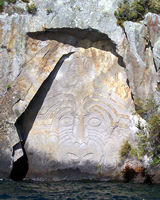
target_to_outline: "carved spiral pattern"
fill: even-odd
[[[54,154],[54,144],[56,144],[60,155],[57,159],[61,160],[82,162],[89,160],[94,160],[97,162],[109,162],[105,157],[111,153],[112,145],[117,142],[118,138],[122,136],[126,137],[129,131],[129,122],[128,104],[132,101],[129,99],[127,104],[115,91],[114,88],[109,90],[105,83],[104,78],[108,72],[105,68],[108,67],[103,63],[104,59],[106,52],[102,52],[102,61],[100,58],[94,62],[90,50],[83,52],[79,50],[63,63],[45,99],[36,119],[28,138],[28,143],[36,136],[40,144],[42,136],[47,134],[49,140],[53,145],[49,151]],[[101,80],[98,87],[93,87],[97,78]],[[96,55],[101,57],[101,51],[99,50]],[[116,82],[116,73],[112,75]],[[96,65],[97,69],[94,69]],[[39,144],[39,150],[41,147]],[[46,144],[50,142],[46,142]]]

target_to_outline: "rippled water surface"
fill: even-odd
[[[160,185],[150,185],[128,184],[117,183],[99,182],[54,182],[50,183],[42,182],[32,182],[28,181],[22,182],[4,181],[0,181],[0,199],[23,200],[94,200],[98,199],[105,200],[160,200]]]

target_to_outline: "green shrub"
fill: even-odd
[[[160,1],[158,0],[151,0],[153,1],[149,1],[150,12],[154,12],[152,13],[156,12],[154,13],[160,13]]]
[[[8,3],[16,3],[16,0],[4,0]]]
[[[119,152],[120,158],[122,161],[128,157],[132,148],[131,147],[131,146],[128,141],[125,141],[121,147]]]
[[[114,13],[117,19],[117,24],[123,26],[124,21],[130,21],[139,22],[139,21],[144,19],[144,15],[148,12],[151,12],[159,14],[160,12],[160,1],[158,0],[135,0],[132,2],[131,2],[128,0],[124,0],[118,4],[118,8]]]
[[[31,1],[29,0],[21,0],[25,3],[29,3]]]
[[[37,9],[34,3],[30,3],[32,4],[27,4],[27,9],[28,13],[32,14],[32,15],[36,14],[37,10]]]
[[[18,0],[0,0],[0,12],[2,12],[4,8],[5,2],[9,4],[17,3],[15,2]],[[23,2],[28,3],[29,3],[30,0],[22,0]]]
[[[100,175],[102,170],[102,168],[101,164],[98,164],[97,167],[98,175]]]
[[[4,0],[0,0],[0,12],[3,11],[4,5]]]
[[[141,117],[145,119],[146,123],[144,126],[140,121],[139,121],[137,125],[138,132],[136,133],[137,137],[137,146],[133,148],[129,143],[128,141],[125,141],[120,150],[119,153],[122,162],[123,161],[128,157],[134,157],[138,159],[139,160],[143,161],[145,155],[146,156],[150,159],[150,164],[155,166],[156,165],[160,164],[160,119],[159,106],[152,97],[151,99],[147,99],[144,101],[140,99],[136,100],[136,111]]]
[[[136,105],[137,113],[141,115],[146,121],[146,125],[143,125],[139,122],[137,125],[138,130],[137,133],[138,145],[137,149],[135,149],[137,155],[136,155],[138,159],[143,159],[145,155],[151,159],[151,164],[156,165],[160,163],[160,114],[158,110],[158,104],[152,99],[148,99],[143,103],[142,99],[140,102],[141,103]]]
[[[7,90],[8,90],[12,87],[11,86],[8,82],[6,85]]]
[[[159,158],[155,156],[154,158],[153,156],[152,163],[150,163],[154,166],[158,165],[160,163],[160,159]]]
[[[152,115],[157,112],[157,110],[159,106],[155,101],[153,98],[149,99],[146,99],[145,101],[139,98],[140,99],[136,99],[135,102],[135,107],[136,111],[140,116],[146,120],[149,120],[151,116]]]
[[[81,9],[80,6],[77,6],[77,8],[80,12]]]
[[[47,14],[48,15],[53,12],[51,8],[49,8],[46,10]]]
[[[16,3],[16,0],[0,0],[0,12],[2,12],[3,11],[5,2],[10,3],[8,4],[12,3]]]

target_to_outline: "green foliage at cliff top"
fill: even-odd
[[[156,13],[156,14],[160,14],[160,1],[158,0],[135,0],[132,2],[129,1],[131,0],[124,0],[118,4],[118,8],[114,13],[117,19],[117,24],[123,26],[124,21],[130,21],[137,22],[144,19],[144,15],[149,12]]]

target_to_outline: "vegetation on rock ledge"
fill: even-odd
[[[131,150],[131,146],[128,141],[125,141],[121,147],[120,152],[119,151],[121,161],[122,161],[129,156]]]
[[[27,9],[28,13],[32,14],[32,15],[36,14],[37,10],[37,9],[34,3],[30,3],[32,4],[27,4]]]
[[[156,13],[156,14],[160,14],[160,1],[158,0],[135,0],[132,2],[129,0],[122,0],[124,1],[120,2],[119,1],[118,8],[114,13],[117,19],[117,24],[123,26],[124,21],[130,21],[137,22],[144,19],[144,15],[149,12]]]
[[[3,10],[5,3],[16,3],[16,0],[0,0],[0,12],[3,11]]]
[[[120,156],[121,160],[123,160],[128,157],[135,157],[140,160],[143,160],[145,156],[150,159],[150,164],[152,165],[156,165],[160,164],[160,116],[159,107],[157,103],[153,99],[149,99],[145,100],[145,102],[140,99],[139,98],[136,102],[136,111],[146,122],[146,124],[143,124],[139,121],[137,125],[138,130],[137,133],[137,147],[133,147],[126,141],[122,146],[120,150]]]
[[[5,5],[10,4],[14,4],[18,1],[16,0],[0,0],[0,11],[1,13],[4,9]],[[25,3],[27,3],[27,7],[27,11],[32,14],[35,14],[36,10],[37,10],[35,5],[34,4],[33,2],[31,5],[28,5],[28,2],[29,4],[30,0],[20,0],[23,1]]]
[[[138,100],[138,102],[136,108],[137,113],[141,115],[146,121],[147,122],[146,125],[143,125],[139,122],[137,126],[138,130],[137,135],[139,139],[138,144],[138,154],[139,158],[141,158],[145,155],[149,158],[151,159],[152,165],[156,165],[160,163],[160,117],[159,106],[155,101],[154,99],[147,99],[144,103],[142,100]]]

